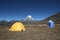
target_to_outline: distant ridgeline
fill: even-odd
[[[59,12],[55,14],[51,16],[50,16],[47,18],[39,22],[40,23],[48,23],[49,20],[53,20],[56,24],[60,24],[60,12]]]
[[[14,23],[17,22],[21,22],[18,20],[13,20],[9,21],[4,20],[0,21],[0,26],[10,26]]]
[[[8,21],[4,20],[3,20],[1,21],[0,22],[0,26],[7,26],[8,25]]]
[[[22,22],[24,24],[44,24],[48,23],[49,20],[53,20],[56,24],[60,24],[60,12],[56,13],[56,14],[49,17],[41,21],[37,21],[33,20],[29,21],[19,20],[12,20],[8,22],[9,21],[4,20],[0,21],[0,26],[10,26],[14,23],[17,22]],[[31,16],[29,16],[25,19],[32,19]]]

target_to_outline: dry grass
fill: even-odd
[[[38,26],[40,27],[36,26],[30,27],[26,27],[26,31],[18,32],[12,32],[8,31],[8,28],[0,29],[0,40],[60,40],[60,26],[58,25],[56,25],[55,28],[53,28],[51,29],[46,26]]]

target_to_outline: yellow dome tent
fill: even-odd
[[[17,22],[13,24],[9,30],[10,31],[25,31],[25,29],[24,25],[20,22]]]

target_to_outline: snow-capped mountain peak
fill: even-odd
[[[23,20],[28,21],[32,21],[33,19],[31,15],[29,15]]]

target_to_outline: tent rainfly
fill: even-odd
[[[25,31],[25,29],[24,25],[20,22],[17,22],[13,24],[9,30],[10,31]]]

